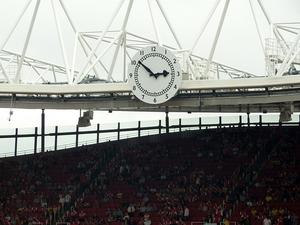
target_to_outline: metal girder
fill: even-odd
[[[127,94],[117,96],[108,94],[104,95],[93,95],[63,96],[57,97],[47,96],[29,96],[17,95],[14,97],[13,108],[24,108],[35,109],[39,108],[50,109],[80,109],[103,110],[130,111],[159,111],[164,112],[167,107],[170,111],[177,112],[188,112],[186,111],[198,112],[279,112],[283,104],[287,102],[292,102],[294,106],[294,112],[299,111],[300,101],[300,87],[299,89],[295,89],[283,91],[282,90],[245,92],[238,93],[234,92],[205,92],[201,93],[193,92],[188,93],[182,92],[169,101],[161,105],[149,105],[138,100],[131,95]],[[11,106],[11,97],[8,95],[2,95],[0,98],[0,108],[6,108]]]
[[[11,94],[51,94],[55,95],[72,94],[106,93],[116,93],[131,92],[131,87],[127,83],[123,83],[109,83],[87,84],[72,85],[64,84],[59,85],[51,84],[37,84],[33,85],[19,84],[0,84],[0,93]],[[278,77],[256,78],[239,79],[225,80],[201,80],[193,81],[189,80],[183,81],[180,90],[205,90],[228,89],[255,88],[280,87],[299,85],[300,83],[300,76],[286,76],[284,77]]]

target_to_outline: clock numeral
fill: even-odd
[[[177,89],[177,85],[176,86],[175,84],[174,89]]]
[[[166,99],[170,98],[169,97],[168,94],[165,95]]]
[[[129,77],[132,78],[133,76],[132,72],[131,74],[130,72]]]
[[[165,53],[166,55],[168,51],[165,49]]]
[[[155,99],[154,97],[153,102],[156,103],[157,101],[156,97]]]
[[[145,95],[142,95],[142,99],[144,99]]]
[[[131,65],[136,65],[136,60],[132,60],[134,61],[131,61]]]
[[[144,55],[145,53],[142,49],[140,52],[140,55]]]
[[[132,90],[133,88],[134,92],[136,90],[136,86],[133,86]]]
[[[177,60],[175,57],[173,60],[174,65],[175,63],[176,65]]]
[[[177,75],[178,76],[180,76],[180,72],[178,70]]]
[[[154,46],[155,47],[151,47],[151,51],[156,52],[156,47]]]

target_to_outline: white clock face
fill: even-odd
[[[173,53],[166,49],[162,47],[158,46],[154,46],[150,47],[147,47],[139,51],[133,58],[129,66],[128,71],[128,82],[132,89],[133,94],[139,99],[144,102],[151,104],[159,104],[167,101],[173,97],[177,92],[181,84],[182,76],[180,65],[177,59]]]

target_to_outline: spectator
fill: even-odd
[[[263,221],[263,225],[272,225],[271,219],[267,216],[266,216]]]
[[[188,207],[186,205],[184,208],[184,221],[188,221],[190,216],[190,212]]]
[[[144,217],[144,223],[142,224],[147,225],[151,225],[152,223],[150,217],[150,215],[149,214],[145,214]]]
[[[128,208],[127,209],[128,215],[131,217],[133,217],[135,212],[135,208],[133,204],[129,204]]]
[[[66,208],[69,208],[71,203],[71,196],[68,192],[65,196],[65,202]]]

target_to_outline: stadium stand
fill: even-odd
[[[193,131],[132,139],[55,152],[13,158],[1,159],[0,164],[0,225],[21,224],[49,224],[92,225],[96,224],[127,225],[134,224],[139,225],[200,224],[206,223],[254,225],[267,224],[269,218],[274,225],[297,225],[300,212],[300,185],[299,166],[300,154],[299,149],[300,143],[298,139],[300,132],[298,127],[254,127],[250,128],[233,128]]]

